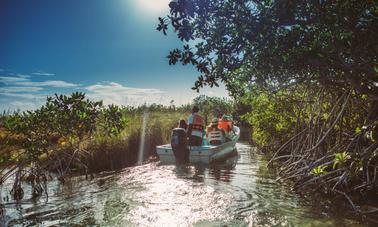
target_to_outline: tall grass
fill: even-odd
[[[88,142],[86,150],[91,152],[90,170],[96,172],[106,170],[113,170],[136,164],[138,157],[138,152],[140,148],[140,144],[142,133],[143,114],[141,112],[128,114],[130,124],[119,135],[112,137],[104,137],[99,133],[94,135],[92,139]],[[150,157],[156,156],[156,152],[155,147],[158,145],[169,143],[170,139],[171,130],[176,127],[179,119],[186,119],[189,113],[185,112],[171,111],[173,112],[159,111],[149,112],[149,117],[147,118],[144,145],[144,155],[143,159]]]

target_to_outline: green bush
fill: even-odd
[[[294,130],[297,114],[303,114],[295,102],[291,102],[289,98],[299,98],[300,94],[290,93],[290,91],[280,91],[276,93],[270,93],[256,87],[253,91],[244,96],[241,101],[245,105],[250,105],[252,110],[243,115],[242,119],[250,124],[252,128],[252,141],[258,146],[262,148],[267,146],[271,147],[284,141],[291,135]]]

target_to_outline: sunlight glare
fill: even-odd
[[[139,8],[140,8],[144,11],[152,13],[157,13],[168,12],[169,6],[168,6],[171,0],[134,0]]]

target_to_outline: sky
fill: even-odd
[[[156,103],[168,105],[172,99],[176,105],[188,103],[199,94],[191,89],[199,73],[191,66],[169,66],[167,57],[169,50],[184,45],[172,31],[166,36],[155,30],[158,23],[157,17],[167,15],[169,0],[68,0],[62,1],[40,0],[27,1],[23,0],[0,0],[0,111],[7,110],[23,110],[39,108],[45,101],[46,97],[55,94],[69,94],[75,91],[84,91],[91,100],[103,100],[105,104],[132,105],[139,105],[145,103]],[[227,97],[226,91],[222,85],[220,88],[205,88],[200,93],[211,96]]]

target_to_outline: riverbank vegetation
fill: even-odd
[[[23,112],[5,113],[1,116],[0,141],[0,185],[7,181],[11,181],[13,185],[11,193],[16,200],[22,199],[24,195],[23,186],[25,182],[32,186],[32,197],[38,197],[43,193],[47,193],[46,184],[48,180],[57,177],[62,183],[68,177],[74,174],[84,174],[88,176],[101,171],[110,171],[137,164],[150,157],[156,157],[155,146],[170,143],[171,128],[177,127],[178,119],[186,119],[190,113],[191,105],[176,106],[172,104],[168,106],[154,104],[135,107],[129,106],[103,105],[102,102],[97,102],[86,99],[85,94],[76,92],[69,96],[63,95],[57,95],[47,98],[47,103],[38,109]],[[232,111],[232,101],[215,97],[200,96],[193,100],[194,104],[203,108],[203,114],[206,119],[210,119],[217,114],[217,107],[227,111]]]
[[[113,105],[105,106],[101,103],[88,100],[83,93],[74,93],[70,96],[58,95],[48,98],[46,104],[36,110],[2,116],[1,141],[1,184],[11,178],[13,183],[12,193],[15,199],[23,198],[22,182],[25,181],[31,184],[33,188],[32,197],[38,196],[45,191],[44,186],[53,173],[62,181],[71,174],[83,173],[88,174],[105,170],[113,170],[132,165],[136,163],[140,146],[142,121],[142,114],[149,115],[149,119],[145,124],[146,130],[144,136],[148,138],[147,148],[168,142],[170,129],[177,124],[177,119],[187,114],[184,107],[171,113],[168,108],[156,105],[137,107],[120,107]]]
[[[354,90],[336,91],[327,93],[320,89],[316,89],[309,87],[291,87],[272,94],[265,91],[256,91],[245,97],[244,102],[251,104],[253,110],[242,117],[253,126],[252,139],[256,145],[267,152],[273,151],[270,165],[277,161],[281,161],[279,172],[281,181],[292,180],[294,189],[309,191],[315,193],[321,190],[327,193],[335,193],[344,197],[356,211],[358,208],[356,204],[377,203],[376,196],[377,166],[378,168],[376,144],[378,137],[376,121],[366,122],[369,117],[369,104],[366,100],[366,96],[357,94]]]
[[[204,86],[218,86],[218,82],[224,82],[229,92],[239,105],[243,119],[251,125],[253,142],[262,149],[271,153],[272,157],[271,164],[280,161],[281,180],[292,180],[296,191],[320,191],[345,198],[353,210],[362,213],[378,213],[378,207],[367,208],[361,205],[377,205],[378,191],[378,134],[378,45],[377,41],[378,27],[378,3],[374,1],[359,1],[355,0],[339,1],[251,1],[179,0],[170,2],[170,14],[160,19],[157,29],[165,34],[172,27],[177,34],[178,38],[186,42],[182,49],[174,49],[168,54],[169,64],[179,63],[196,67],[200,75],[192,88],[198,90]],[[193,46],[191,40],[199,40]]]

